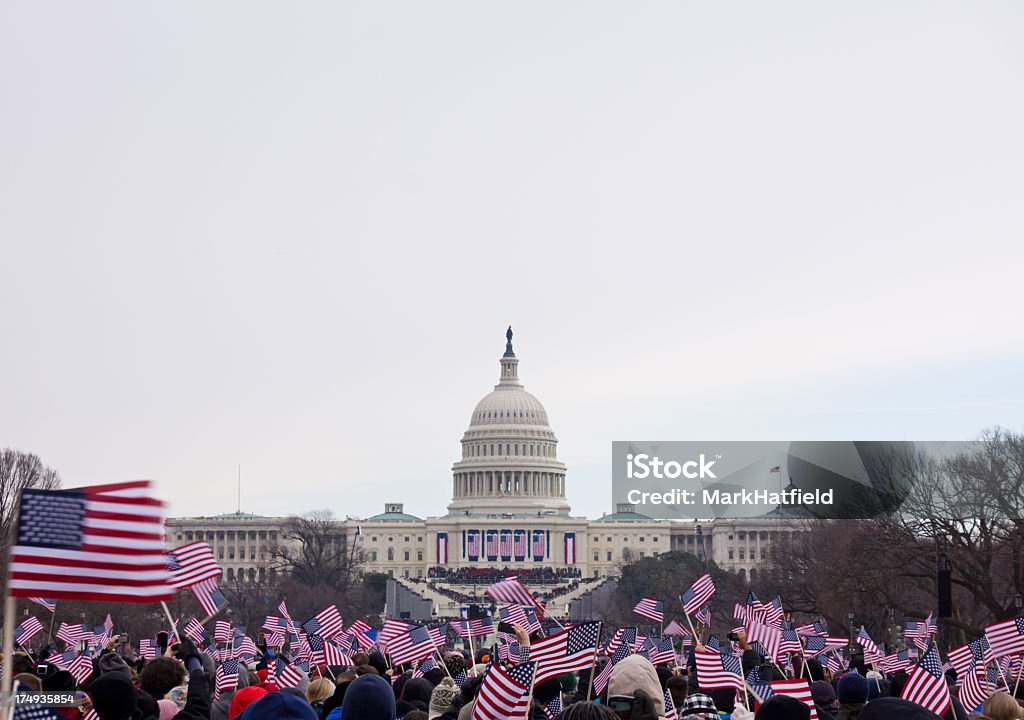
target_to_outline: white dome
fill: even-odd
[[[507,386],[500,386],[480,400],[473,412],[470,424],[470,428],[488,425],[530,425],[547,427],[549,423],[545,409],[537,398],[521,387]]]

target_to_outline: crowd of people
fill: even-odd
[[[455,584],[481,584],[485,585],[500,581],[505,577],[516,576],[521,582],[531,585],[539,585],[558,584],[574,578],[579,578],[581,574],[579,568],[569,567],[556,569],[547,567],[527,569],[518,569],[476,568],[462,567],[457,569],[435,566],[428,569],[428,578]]]
[[[121,653],[112,643],[92,660],[93,672],[79,684],[70,672],[39,658],[17,655],[12,666],[20,690],[77,693],[76,706],[54,708],[50,717],[66,720],[368,720],[470,720],[489,663],[499,662],[483,647],[472,658],[467,651],[449,649],[420,665],[395,665],[377,650],[354,652],[351,665],[310,668],[293,686],[278,685],[273,670],[274,652],[264,651],[249,663],[238,663],[237,681],[214,696],[215,662],[186,639],[159,657],[144,661]],[[810,720],[811,705],[781,693],[763,702],[739,690],[701,687],[693,649],[670,662],[655,665],[642,654],[631,654],[615,663],[600,693],[595,691],[595,679],[602,674],[603,664],[551,678],[532,686],[526,720],[660,720],[667,717],[689,720]],[[796,660],[793,676],[807,678],[818,720],[935,720],[941,716],[899,697],[908,677],[905,671],[884,675],[863,665],[863,657],[853,656],[834,674],[817,659]],[[957,698],[955,670],[945,674],[954,701],[942,720],[1019,720],[1024,717],[1024,690],[994,692],[977,707],[964,708]],[[740,659],[745,678],[755,669],[765,683],[784,677],[754,646],[742,642]],[[532,637],[516,626],[520,662],[528,659]],[[27,714],[19,707],[14,717],[45,717]]]

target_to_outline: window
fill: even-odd
[[[728,559],[733,561],[734,557],[734,551],[731,547],[728,551]]]
[[[393,561],[394,559],[394,553],[393,549],[389,548],[387,551],[387,557],[388,561]],[[731,558],[731,553],[730,556]]]
[[[421,542],[423,541],[423,537],[421,536],[417,536],[417,542]]]
[[[646,542],[645,541],[645,537],[644,536],[640,536],[639,538],[639,542],[642,543]]]
[[[405,536],[404,540],[406,543],[410,542],[410,536]]]
[[[639,553],[639,557],[642,558],[646,557],[645,556],[645,552],[644,551],[640,551]]]
[[[376,562],[377,560],[377,550],[376,552],[375,550],[370,552],[370,561],[372,562]]]
[[[744,559],[745,561],[745,548],[741,547],[739,549],[739,560],[743,561]]]
[[[235,551],[234,547],[232,547],[228,549],[229,554],[228,559],[230,560],[234,560],[235,556]]]
[[[613,551],[609,550],[607,552],[607,561],[612,561],[612,552]]]
[[[405,549],[404,554],[404,560],[409,562],[410,558],[410,551]]]
[[[607,542],[610,543],[612,542],[612,538],[611,537],[607,537]]]
[[[728,536],[728,540],[733,540],[733,534],[729,534]]]
[[[418,561],[423,561],[423,551],[421,550],[417,552],[417,557]]]
[[[377,542],[377,538],[378,537],[374,536],[370,538],[372,543],[376,543]]]
[[[599,552],[597,551],[595,551],[593,555],[593,558],[594,562],[598,562],[599,560]]]

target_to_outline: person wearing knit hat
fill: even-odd
[[[112,672],[121,672],[130,677],[131,669],[122,657],[115,653],[111,652],[106,652],[100,655],[98,663],[100,675]]]
[[[350,684],[343,699],[341,716],[350,720],[394,720],[396,713],[396,704],[393,692],[389,682],[378,675],[367,674],[359,677]],[[244,720],[255,720],[250,717]]]
[[[114,671],[103,674],[92,682],[89,689],[93,707],[100,720],[129,720],[135,710],[136,704],[136,691],[127,673]]]
[[[159,710],[159,720],[173,720],[180,710],[174,701],[166,699],[159,699],[157,703]]]
[[[840,704],[837,716],[839,720],[855,720],[865,706],[869,693],[868,680],[853,669],[839,677],[836,687],[838,700]]]
[[[431,694],[428,710],[428,720],[434,720],[442,715],[452,703],[460,691],[451,678],[445,677],[433,690]]]
[[[835,690],[831,683],[821,680],[811,682],[810,688],[811,694],[818,714],[819,720],[836,720],[839,705]]]
[[[755,720],[810,720],[810,708],[804,703],[791,696],[783,695],[776,695],[760,706],[755,715]]]
[[[239,720],[317,720],[316,713],[305,699],[293,695],[276,692],[267,694],[249,705],[239,717]],[[356,712],[349,714],[349,718],[357,718],[361,716]]]
[[[688,695],[680,708],[677,709],[677,715],[681,718],[688,718],[692,720],[719,720],[717,709],[711,697],[703,693],[696,692]]]
[[[465,659],[461,654],[452,652],[447,654],[444,659],[445,665],[449,674],[453,677],[466,670],[466,663]]]
[[[927,709],[915,703],[900,698],[890,697],[885,697],[869,702],[858,716],[858,720],[941,720],[938,716]]]
[[[256,701],[267,695],[267,691],[257,685],[240,689],[234,692],[227,713],[228,720],[234,720],[250,705]]]

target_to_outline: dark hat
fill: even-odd
[[[95,679],[90,685],[89,693],[93,706],[101,720],[127,720],[132,716],[136,703],[136,691],[127,673],[117,672],[109,672]]]
[[[834,688],[828,681],[816,681],[810,684],[811,695],[815,703],[827,707],[831,707],[837,700],[837,696]]]
[[[793,697],[785,695],[776,695],[759,707],[755,716],[756,720],[810,720],[810,710],[809,706]]]
[[[837,683],[837,695],[840,703],[862,703],[867,701],[869,692],[868,680],[855,671],[850,671],[841,676]]]
[[[940,720],[939,716],[917,704],[900,698],[885,697],[870,701],[859,714],[859,720]]]
[[[342,717],[357,718],[363,720],[392,720],[396,715],[396,705],[394,695],[389,682],[378,675],[367,674],[359,677],[350,684],[345,694],[342,706]],[[252,720],[246,716],[245,720]]]
[[[50,692],[72,692],[76,689],[77,685],[75,678],[66,670],[59,670],[56,672],[47,674],[41,681],[41,687],[43,691]]]
[[[242,720],[317,720],[317,714],[306,700],[292,695],[275,692],[266,695],[250,705],[245,710],[238,718]]]

